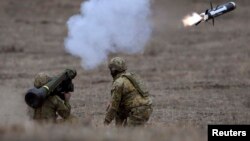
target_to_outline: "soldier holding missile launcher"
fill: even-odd
[[[60,75],[55,77],[51,77],[49,76],[45,73],[39,73],[35,76],[34,85],[35,88],[30,89],[30,90],[26,93],[25,100],[28,105],[34,109],[34,112],[33,119],[37,121],[56,122],[57,118],[58,115],[62,117],[63,119],[67,119],[74,120],[73,116],[71,116],[71,106],[69,102],[71,96],[70,92],[72,92],[74,87],[73,86],[72,80],[76,75],[76,70],[67,69]]]

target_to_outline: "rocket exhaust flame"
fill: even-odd
[[[202,21],[203,18],[197,13],[193,13],[192,15],[189,15],[185,17],[182,21],[185,27],[192,26]]]

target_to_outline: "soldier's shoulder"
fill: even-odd
[[[140,76],[133,72],[127,72],[123,74],[122,77],[129,78],[140,78]]]
[[[113,85],[122,85],[124,80],[124,78],[122,77],[120,77],[116,79],[113,83]]]

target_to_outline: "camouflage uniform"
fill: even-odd
[[[143,125],[148,121],[150,116],[152,112],[152,100],[150,96],[143,83],[139,77],[132,73],[126,73],[126,68],[125,61],[121,58],[117,57],[112,59],[111,60],[109,67],[112,74],[112,71],[116,71],[116,75],[112,75],[114,79],[113,81],[111,93],[112,101],[111,99],[111,104],[107,111],[105,119],[104,124],[109,124],[115,117],[116,125],[119,126],[126,126],[124,125],[132,126]]]
[[[55,95],[53,95],[46,98],[46,99],[41,107],[34,109],[34,114],[33,119],[40,121],[47,121],[56,122],[57,116],[58,113],[63,119],[66,119],[70,117],[71,106],[70,105],[68,100],[62,100],[59,96]],[[36,88],[40,88],[41,87],[50,81],[51,78],[47,75],[44,73],[38,73],[35,78],[34,85]]]

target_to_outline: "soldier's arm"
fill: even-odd
[[[57,113],[63,118],[65,119],[69,117],[70,115],[71,110],[71,106],[69,102],[69,100],[65,100],[65,101],[58,97],[57,98],[57,103],[56,108],[57,106],[56,110],[57,108]]]
[[[114,118],[119,108],[120,103],[121,101],[123,85],[122,83],[118,81],[119,82],[114,82],[113,87],[112,85],[111,96],[112,96],[110,108],[108,110],[105,117],[104,124],[108,125]]]

